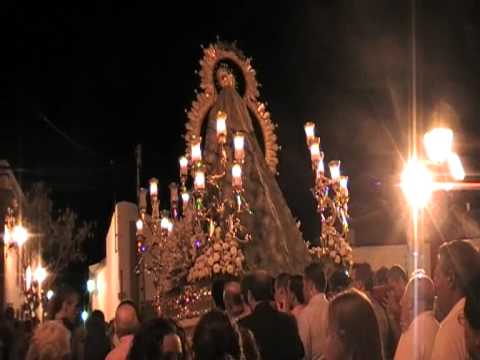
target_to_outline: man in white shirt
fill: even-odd
[[[305,354],[305,360],[317,360],[322,358],[325,348],[325,341],[327,333],[328,311],[328,301],[325,294],[326,286],[326,279],[322,263],[313,263],[306,267],[304,275],[304,296],[307,304],[298,317],[298,326],[301,340],[304,346]]]
[[[465,330],[465,335],[467,350],[472,360],[480,360],[480,275],[472,282],[466,297],[464,311],[464,319],[463,323]]]
[[[432,310],[434,301],[434,286],[432,281],[429,277],[422,273],[418,273],[409,280],[400,303],[401,307],[401,323],[404,330],[400,338],[395,354],[394,360],[430,360],[435,337],[439,327],[439,323],[435,318]]]
[[[470,282],[476,277],[480,270],[480,255],[474,246],[468,240],[456,240],[440,246],[438,260],[434,276],[438,307],[442,314],[447,314],[441,323],[436,337],[432,354],[432,360],[462,360],[467,359],[467,354],[464,331],[459,319],[463,314],[464,310],[465,298]]]

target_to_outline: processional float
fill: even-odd
[[[139,189],[139,219],[137,223],[137,273],[151,277],[155,291],[153,302],[157,309],[177,319],[197,317],[210,308],[210,283],[215,278],[229,275],[240,276],[246,271],[261,268],[276,274],[280,272],[300,273],[312,259],[330,259],[338,264],[348,265],[351,258],[351,249],[348,244],[348,192],[345,178],[339,175],[339,164],[330,166],[331,179],[327,178],[321,169],[323,162],[319,139],[314,136],[311,126],[305,128],[316,179],[314,192],[322,219],[322,231],[319,243],[312,245],[306,243],[276,181],[279,149],[274,124],[264,102],[259,100],[258,84],[251,63],[235,46],[217,42],[204,49],[200,65],[200,90],[187,113],[186,136],[186,154],[179,159],[179,184],[170,184],[170,210],[161,210],[158,193],[159,189],[158,180],[151,178],[149,190]],[[258,123],[263,141],[257,139],[253,120]]]

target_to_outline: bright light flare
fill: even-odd
[[[424,145],[428,156],[430,160],[437,163],[441,163],[446,161],[451,153],[452,149],[453,137],[453,133],[451,129],[447,128],[435,128],[424,134]]]
[[[93,279],[89,279],[86,284],[87,286],[87,290],[89,293],[93,293],[96,289],[97,288],[96,283],[97,282]]]
[[[40,265],[38,265],[33,274],[33,277],[36,282],[41,286],[41,285],[44,281],[47,278],[48,274],[46,269]]]
[[[465,177],[465,173],[461,160],[457,154],[455,153],[451,153],[448,158],[448,164],[450,172],[453,178],[458,181],[463,181]]]
[[[426,206],[431,197],[431,195],[434,189],[434,184],[431,173],[427,169],[418,159],[412,158],[406,164],[401,176],[401,187],[407,199],[407,200],[414,209],[420,209]]]
[[[28,232],[24,226],[20,225],[16,225],[13,230],[11,237],[16,244],[20,247],[28,240],[29,236]]]

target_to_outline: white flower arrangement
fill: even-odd
[[[243,273],[245,257],[242,250],[237,242],[229,236],[227,240],[213,238],[206,246],[202,254],[197,257],[194,264],[190,270],[187,277],[187,281],[191,283],[211,278],[212,276],[224,274],[228,274],[237,276]]]

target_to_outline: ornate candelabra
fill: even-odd
[[[170,184],[170,210],[160,211],[160,202],[158,194],[158,179],[151,179],[149,191],[140,188],[139,197],[139,218],[137,222],[137,250],[138,258],[136,269],[138,274],[143,271],[152,276],[156,294],[155,304],[159,307],[163,294],[173,287],[172,281],[179,286],[184,282],[193,283],[223,274],[240,275],[243,271],[244,257],[241,246],[250,241],[252,237],[240,219],[242,213],[252,214],[244,195],[244,186],[243,165],[245,158],[245,136],[241,133],[235,133],[233,137],[228,138],[227,114],[220,110],[216,115],[216,137],[217,143],[216,160],[212,163],[204,162],[200,137],[190,137],[190,152],[179,159],[180,186],[175,183]],[[227,146],[230,138],[232,146]],[[149,198],[150,207],[146,206]]]
[[[320,241],[318,245],[308,244],[310,253],[313,256],[323,260],[328,259],[337,265],[341,265],[349,268],[352,263],[352,251],[348,240],[349,226],[348,222],[349,218],[348,209],[349,194],[348,189],[348,177],[340,174],[340,160],[333,160],[328,163],[330,178],[325,175],[324,154],[320,149],[320,138],[315,136],[315,123],[307,122],[304,127],[306,136],[307,145],[310,151],[312,167],[315,180],[315,185],[312,191],[317,204],[317,210],[320,215],[321,221],[321,228]]]

